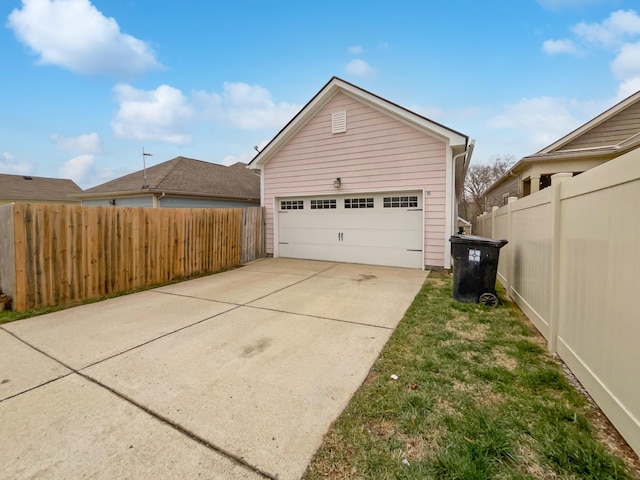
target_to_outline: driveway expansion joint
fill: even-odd
[[[128,396],[94,378],[86,374],[79,371],[73,371],[78,375],[83,378],[110,392],[114,395],[129,403],[143,411],[149,415],[190,439],[219,454],[229,459],[240,466],[253,472],[269,480],[278,480],[278,476],[265,471],[258,467],[249,463],[243,458],[225,449],[214,444],[190,430],[134,400]]]
[[[323,320],[348,324],[358,326],[366,327],[370,327],[383,330],[391,331],[395,330],[395,327],[390,327],[378,325],[359,322],[316,315],[296,312],[289,311],[266,307],[254,306],[250,304],[246,304],[245,307],[254,309],[258,310],[262,310],[298,316],[307,317],[315,319]]]
[[[11,398],[14,398],[39,388],[43,386],[74,374],[108,391],[114,395],[129,403],[178,432],[209,449],[223,456],[228,458],[235,463],[269,480],[277,480],[278,476],[265,471],[256,466],[250,464],[240,457],[208,441],[186,428],[141,404],[124,394],[88,375],[80,370],[85,369],[114,357],[122,354],[181,330],[185,329],[205,321],[216,316],[216,315],[199,321],[194,324],[183,327],[174,332],[170,332],[161,336],[122,352],[79,369],[75,369],[62,361],[45,352],[21,338],[12,332],[0,327],[2,329],[24,344],[66,368],[69,372],[56,378],[15,394],[4,399],[0,399],[0,403]]]

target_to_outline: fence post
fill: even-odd
[[[492,207],[491,216],[491,238],[494,239],[496,238],[496,214],[499,207],[495,206]]]
[[[14,203],[0,206],[0,292],[9,296],[15,299],[16,293],[16,273],[14,224],[15,220],[14,213]]]
[[[509,243],[507,245],[507,266],[506,271],[508,276],[507,281],[507,295],[512,299],[512,291],[515,280],[515,248],[513,230],[513,205],[519,199],[516,197],[509,197],[507,207],[507,239]]]
[[[548,352],[557,353],[557,342],[559,315],[559,302],[560,298],[559,294],[560,236],[561,217],[560,213],[561,189],[561,183],[572,177],[572,173],[558,173],[551,176],[552,183],[551,188],[552,231],[551,233],[552,243],[551,256],[550,307],[549,330],[547,338]]]

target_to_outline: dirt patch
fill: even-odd
[[[373,436],[380,439],[387,440],[392,437],[396,434],[395,423],[389,420],[382,420],[374,422],[369,422],[364,428]]]
[[[406,438],[405,441],[403,451],[403,457],[408,459],[411,462],[421,462],[439,450],[439,443],[443,435],[443,433],[437,430],[433,430],[426,436],[414,436]]]
[[[510,371],[514,371],[518,365],[518,361],[510,355],[501,349],[495,349],[493,352],[492,361],[494,365],[500,366]]]
[[[538,456],[528,445],[520,443],[518,447],[518,465],[526,474],[536,479],[544,480],[549,479],[554,479],[558,478],[556,474],[545,469],[540,465],[540,461]]]
[[[485,324],[480,324],[470,325],[466,316],[459,316],[448,322],[446,329],[456,334],[463,339],[470,341],[481,341],[485,339],[489,329],[489,326]]]

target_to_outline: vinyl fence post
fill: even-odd
[[[516,197],[509,197],[507,207],[507,239],[509,243],[506,245],[507,249],[507,267],[506,271],[508,276],[507,281],[507,295],[511,298],[513,298],[512,294],[513,286],[515,283],[515,252],[516,246],[514,242],[513,227],[513,209],[514,203],[519,199]]]
[[[496,206],[492,206],[491,219],[491,237],[492,239],[496,239],[496,218],[497,210],[500,208]]]
[[[561,241],[560,243],[561,214],[561,183],[572,177],[572,173],[559,173],[552,176],[551,194],[552,228],[551,236],[552,240],[551,258],[550,305],[550,317],[548,322],[549,328],[547,339],[548,349],[549,353],[557,353],[557,348],[558,324],[559,320],[559,308],[560,294],[559,287],[560,253]]]

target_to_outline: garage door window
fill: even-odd
[[[393,197],[384,197],[383,202],[383,208],[417,208],[418,204],[418,196],[395,196]]]
[[[334,199],[324,199],[322,200],[311,200],[310,203],[310,207],[312,210],[317,209],[336,209],[336,200]]]
[[[304,208],[304,204],[303,200],[285,200],[281,201],[280,209],[283,210],[301,210]]]
[[[370,208],[374,208],[374,198],[360,198],[344,199],[344,209]]]

